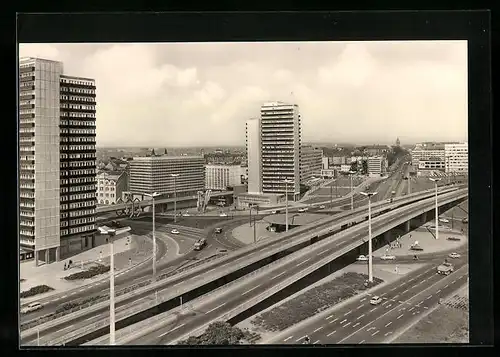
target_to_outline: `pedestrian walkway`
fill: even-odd
[[[63,278],[67,276],[88,269],[92,266],[99,264],[109,265],[109,245],[105,244],[81,253],[70,258],[49,264],[46,264],[36,267],[34,261],[20,262],[20,278],[24,279],[20,284],[20,291],[26,291],[33,287],[41,285],[46,285],[54,289],[53,291],[24,299],[20,302],[25,303],[73,289],[107,277],[103,274],[98,275],[90,279],[75,280],[69,281]],[[116,274],[126,269],[132,268],[150,257],[151,257],[152,245],[151,241],[145,237],[130,234],[122,238],[116,239],[114,243],[115,263]],[[64,265],[68,263],[71,258],[73,264],[70,269],[64,271]]]
[[[254,243],[254,227],[249,224],[250,223],[245,223],[233,229],[230,234],[236,239],[241,242],[247,245]],[[255,232],[255,239],[258,241],[263,239],[274,238],[278,236],[278,233],[274,232],[271,232],[266,229],[269,225],[269,223],[262,220],[256,221]]]

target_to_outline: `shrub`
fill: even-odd
[[[109,266],[101,265],[97,265],[99,266],[94,266],[92,267],[88,270],[75,273],[68,276],[64,277],[65,280],[73,280],[88,279],[94,277],[94,276],[106,273],[110,271],[110,267]]]
[[[29,290],[21,292],[20,295],[21,298],[25,298],[44,293],[54,290],[53,288],[46,285],[41,285],[30,288]]]
[[[202,335],[198,336],[190,336],[188,339],[178,342],[179,345],[226,345],[239,344],[242,339],[246,336],[241,329],[232,326],[228,323],[219,321],[213,323],[209,325],[207,329]]]

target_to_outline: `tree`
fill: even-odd
[[[208,326],[206,330],[202,335],[197,337],[193,336],[189,337],[187,340],[179,341],[178,344],[183,345],[224,345],[239,344],[240,340],[244,338],[244,333],[238,328],[232,326],[226,322],[219,321],[213,323]]]
[[[362,160],[362,174],[367,174],[368,172],[368,165],[367,160]]]
[[[357,162],[356,160],[355,162],[353,162],[352,161],[350,170],[353,171],[357,172],[358,171]]]

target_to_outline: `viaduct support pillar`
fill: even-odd
[[[50,254],[50,249],[45,249],[45,264],[49,264],[49,259],[50,255],[49,252]]]
[[[405,233],[409,232],[411,229],[411,219],[405,222]]]
[[[421,216],[421,223],[424,224],[427,222],[427,212],[424,212]]]
[[[39,263],[39,251],[36,251],[35,249],[34,254],[35,262],[35,266],[38,267]]]
[[[56,250],[56,259],[55,257],[57,263],[58,262],[60,261],[60,247],[57,247]]]

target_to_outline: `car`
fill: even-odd
[[[190,214],[186,212],[187,213],[183,213],[182,216],[185,217],[189,217],[190,215]]]
[[[461,256],[461,255],[455,252],[453,252],[449,254],[449,257],[454,259],[456,258],[460,258]]]
[[[216,228],[215,229],[215,233],[219,234],[222,233],[222,228],[218,227]]]
[[[306,207],[302,208],[301,208],[297,211],[301,213],[308,211],[308,208]]]
[[[382,298],[378,296],[374,296],[370,301],[370,304],[373,305],[377,305],[381,303],[382,302]]]
[[[276,210],[272,210],[271,213],[272,214],[277,214],[277,211]]]
[[[449,220],[444,218],[440,218],[439,221],[443,223],[449,223]]]
[[[170,231],[172,232],[170,233],[175,234],[179,234],[179,231],[176,229],[174,229]]]
[[[451,236],[447,238],[447,240],[454,241],[459,241],[462,239],[460,238],[455,236]]]
[[[468,223],[468,218],[463,218],[462,221],[462,223],[465,223],[463,224]]]
[[[34,302],[27,305],[27,306],[21,309],[21,313],[26,314],[31,312],[36,311],[43,308],[43,306],[41,303],[37,302]]]
[[[368,257],[364,255],[361,255],[355,260],[360,261],[368,261]]]
[[[322,205],[318,208],[323,209],[327,208],[326,207],[325,205]]]
[[[227,217],[227,214],[225,213],[220,213],[219,216],[222,217]]]
[[[396,258],[396,257],[392,255],[387,255],[385,254],[381,256],[380,259],[385,260],[395,260]]]

